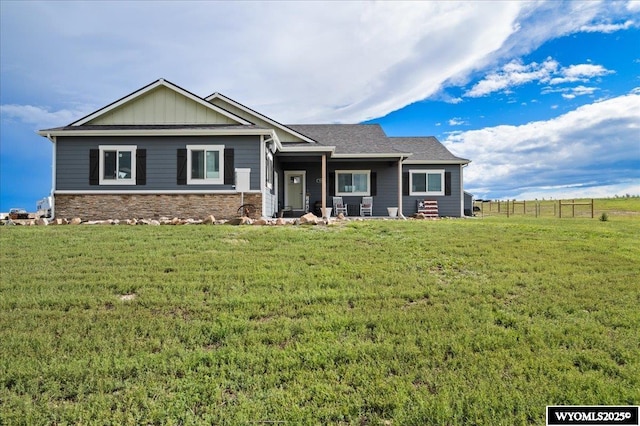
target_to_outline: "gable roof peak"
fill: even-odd
[[[71,126],[80,126],[91,123],[92,121],[113,111],[154,90],[161,86],[165,88],[181,95],[195,103],[210,110],[214,110],[217,113],[236,123],[244,125],[252,125],[253,123],[211,103],[183,88],[163,78],[160,78],[129,94],[68,125]]]
[[[231,110],[235,108],[245,114],[252,118],[256,118],[260,121],[264,122],[271,126],[273,126],[281,131],[289,134],[305,142],[316,144],[318,142],[307,135],[301,133],[295,130],[292,126],[283,124],[245,105],[226,96],[219,92],[215,92],[204,99],[213,105],[217,105],[222,108],[223,107],[213,102],[217,99],[233,107]]]

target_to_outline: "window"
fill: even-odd
[[[224,146],[220,145],[187,145],[187,169],[189,173],[187,183],[190,184],[222,184],[224,181],[224,162],[223,160]]]
[[[410,195],[416,195],[439,196],[445,195],[444,184],[445,178],[445,174],[444,170],[410,170]]]
[[[99,185],[136,185],[136,146],[99,146]]]
[[[341,196],[347,196],[351,195],[358,196],[369,196],[371,191],[370,181],[371,174],[370,170],[344,171],[337,170],[336,173],[336,195]]]

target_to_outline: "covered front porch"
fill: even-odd
[[[331,147],[316,147],[316,152],[312,151],[307,147],[285,148],[274,156],[274,179],[272,215],[278,217],[299,217],[309,211],[319,217],[337,216],[334,197],[341,197],[346,210],[346,217],[354,217],[366,212],[366,217],[379,218],[390,218],[389,208],[394,209],[398,217],[402,217],[402,163],[403,157],[399,155],[371,156],[367,158],[346,156],[341,157],[333,154]],[[364,197],[370,197],[371,209],[365,212],[360,211]]]

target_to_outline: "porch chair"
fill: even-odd
[[[333,207],[334,213],[336,216],[341,213],[345,216],[347,216],[347,205],[343,203],[343,201],[342,197],[333,197]]]
[[[369,216],[372,216],[373,197],[362,197],[362,202],[360,205],[360,215],[364,217],[367,213]]]

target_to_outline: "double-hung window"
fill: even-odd
[[[369,196],[371,192],[371,170],[353,170],[349,171],[343,170],[336,170],[336,195],[341,196]]]
[[[187,165],[188,175],[187,184],[224,184],[224,145],[187,145]]]
[[[410,180],[410,196],[441,196],[445,195],[445,174],[444,170],[409,170]]]
[[[99,181],[100,185],[136,185],[136,146],[99,146]]]

